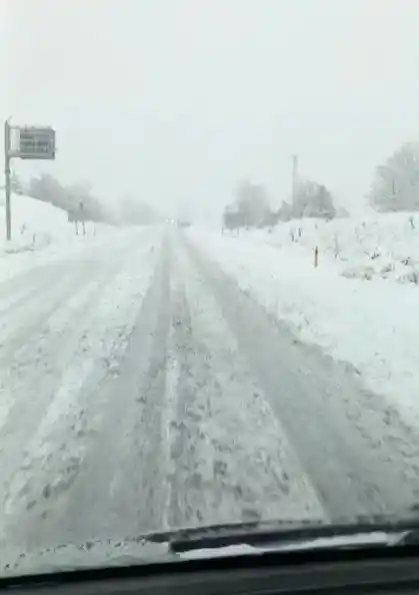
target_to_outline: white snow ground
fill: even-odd
[[[265,230],[252,230],[240,232],[249,240],[271,245],[285,250],[290,248],[293,254],[298,254],[312,262],[314,246],[319,247],[320,262],[334,268],[338,273],[344,276],[364,279],[381,278],[404,283],[419,283],[419,213],[396,213],[378,214],[367,208],[365,212],[354,217],[338,219],[327,221],[308,219],[279,224],[269,232]]]
[[[0,280],[13,275],[19,270],[27,270],[53,259],[58,252],[61,256],[65,252],[70,254],[87,244],[99,242],[109,234],[115,233],[114,229],[108,225],[86,222],[85,226],[86,232],[85,236],[75,234],[74,223],[68,222],[66,212],[51,205],[27,196],[12,194],[11,198],[12,222],[12,238],[11,242],[6,242],[5,219],[5,201],[4,192],[0,192],[0,212],[1,216],[0,239]]]
[[[118,376],[118,363],[125,348],[144,295],[150,283],[161,238],[161,229],[145,229],[134,232],[108,234],[105,241],[84,245],[84,250],[74,244],[72,255],[68,246],[47,261],[13,275],[0,284],[0,323],[1,327],[0,362],[0,456],[2,472],[0,476],[0,496],[2,514],[6,517],[21,518],[23,511],[30,510],[38,497],[61,491],[74,473],[100,416],[98,390],[104,377]],[[85,396],[93,393],[89,402]],[[7,523],[0,523],[3,530]]]
[[[13,237],[22,225],[23,233],[12,244],[16,252],[7,244],[0,261],[0,540],[27,548],[102,537],[124,537],[137,528],[137,532],[171,526],[272,517],[302,518],[326,514],[295,453],[252,376],[246,373],[246,364],[237,353],[237,346],[220,310],[206,290],[175,238],[177,232],[157,227],[123,230],[106,230],[78,238],[59,210],[26,197],[14,197]],[[46,242],[31,242],[28,235],[45,233]],[[222,346],[213,325],[223,336]],[[228,369],[224,363],[226,356],[232,361]]]
[[[162,227],[116,233],[103,245],[62,257],[0,283],[2,331],[0,354],[0,462],[1,540],[30,547],[127,535],[166,527],[269,518],[296,519],[327,516],[296,454],[252,374],[247,373],[246,364],[221,311],[175,238],[162,244]]]
[[[418,304],[419,286],[414,283],[419,250],[419,231],[418,216],[402,214],[368,216],[360,219],[342,219],[331,222],[308,220],[278,225],[271,234],[267,230],[243,232],[237,238],[232,234],[221,235],[220,231],[209,231],[202,228],[189,231],[194,242],[236,279],[240,287],[255,296],[264,307],[278,318],[292,324],[295,333],[300,339],[319,345],[333,357],[353,364],[360,375],[374,391],[384,395],[403,415],[406,420],[419,428],[419,400],[418,396],[419,376],[419,311]],[[319,245],[319,267],[314,269],[314,248]],[[339,257],[335,258],[336,243],[339,248]]]
[[[14,260],[25,254],[4,254],[0,274],[0,556],[7,547],[29,550],[91,540],[121,539],[169,527],[249,520],[354,519],[358,514],[407,513],[419,494],[419,432],[403,422],[382,397],[367,390],[354,369],[297,340],[288,327],[277,325],[267,310],[292,321],[303,338],[327,343],[333,352],[332,331],[349,333],[353,318],[346,322],[339,299],[348,307],[365,302],[364,281],[344,279],[333,268],[312,270],[303,256],[291,259],[276,248],[201,230],[181,233],[169,225],[125,230],[104,230],[101,234],[55,241],[30,253],[25,261]],[[359,319],[358,328],[368,349],[373,341]],[[383,281],[396,292],[416,288]],[[312,324],[318,334],[306,332],[306,317]],[[334,308],[329,290],[337,292]],[[247,294],[256,295],[262,305]]]

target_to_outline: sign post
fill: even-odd
[[[19,127],[11,126],[7,119],[4,128],[5,150],[5,187],[6,209],[6,237],[8,241],[11,240],[11,186],[10,181],[11,171],[10,164],[12,158],[35,160],[43,159],[50,160],[55,160],[55,130],[50,127]],[[16,146],[12,146],[11,139],[11,132],[15,133]]]
[[[6,235],[7,241],[11,241],[11,212],[10,197],[11,193],[10,176],[11,173],[10,168],[10,124],[6,119],[4,130],[5,152],[5,197],[6,219]]]

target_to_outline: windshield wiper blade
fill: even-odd
[[[296,520],[284,519],[269,521],[261,521],[231,522],[169,529],[165,531],[159,531],[150,533],[142,534],[141,538],[157,543],[193,540],[212,536],[252,534],[265,529],[271,531],[275,529],[279,531],[284,531],[290,528],[299,528],[309,526],[324,526],[325,522],[323,519],[309,518]]]
[[[225,541],[227,545],[236,543],[239,536],[250,536],[254,540],[259,538],[264,541],[266,535],[277,535],[286,539],[288,535],[297,538],[307,530],[311,533],[319,531],[319,536],[351,535],[357,532],[369,533],[373,531],[395,532],[406,531],[419,528],[419,505],[391,514],[385,513],[358,515],[354,517],[343,517],[332,520],[316,517],[271,519],[267,520],[238,521],[171,528],[146,533],[138,535],[133,539],[157,543],[167,543],[178,544],[182,542],[195,543],[202,539],[214,538]]]
[[[296,545],[300,543],[328,539],[331,547],[344,547],[351,544],[366,545],[370,547],[374,542],[378,545],[403,545],[409,543],[419,543],[419,522],[411,519],[398,521],[373,522],[369,519],[353,523],[335,524],[316,521],[310,521],[294,523],[246,523],[242,525],[224,525],[173,532],[171,536],[167,535],[169,548],[172,553],[180,553],[201,550],[215,549],[238,545],[244,545],[266,549],[270,547]]]
[[[419,527],[416,527],[416,528],[406,531],[400,539],[397,545],[406,545],[419,546]]]

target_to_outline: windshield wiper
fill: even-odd
[[[413,519],[372,522],[370,516],[352,523],[330,524],[317,520],[308,520],[303,522],[248,523],[233,525],[220,525],[175,531],[164,534],[166,540],[172,553],[183,553],[200,550],[208,550],[240,545],[264,550],[271,549],[295,549],[305,543],[309,547],[340,547],[381,545],[388,546],[414,544],[419,544],[419,520]],[[312,543],[318,541],[318,546]]]
[[[419,545],[419,521],[418,516],[400,520],[377,517],[375,521],[369,517],[333,524],[317,519],[268,521],[262,522],[231,523],[154,532],[117,541],[111,540],[97,540],[78,545],[66,544],[27,553],[13,550],[3,551],[0,566],[0,574],[8,574],[50,572],[60,569],[76,569],[119,565],[146,564],[162,561],[174,561],[190,557],[206,557],[260,553],[268,551],[287,551],[300,549],[361,547]]]

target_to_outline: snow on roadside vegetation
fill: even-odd
[[[47,203],[26,196],[13,194],[11,198],[12,214],[12,240],[8,243],[5,238],[5,201],[3,191],[0,195],[0,279],[6,278],[16,273],[20,270],[41,264],[45,261],[66,249],[73,250],[79,246],[100,241],[103,236],[116,231],[108,225],[86,222],[86,236],[76,235],[74,224],[67,221],[67,212]]]
[[[1,230],[2,240],[1,244],[2,252],[15,252],[27,250],[38,247],[42,247],[49,244],[54,240],[58,240],[75,234],[67,220],[67,216],[66,212],[51,205],[26,196],[13,194],[11,198],[12,218],[12,241],[10,244],[5,242],[5,204],[3,195],[0,199],[0,208],[2,209],[3,229]]]
[[[241,289],[251,294],[272,314],[292,325],[295,333],[301,340],[317,344],[334,357],[352,363],[370,388],[388,398],[401,412],[407,421],[419,425],[419,399],[418,395],[419,377],[419,309],[418,305],[419,289],[414,283],[401,284],[374,277],[370,280],[341,277],[332,256],[320,260],[319,269],[312,266],[312,255],[309,246],[279,249],[264,242],[253,241],[243,233],[240,237],[223,236],[218,232],[195,228],[187,232],[193,243],[221,265],[224,270],[236,278]],[[370,245],[374,245],[373,228],[369,228]],[[350,254],[351,250],[347,240],[345,251]],[[391,248],[396,250],[400,245],[396,242]]]
[[[369,209],[361,216],[325,221],[313,219],[305,219],[279,224],[270,231],[266,230],[253,230],[240,232],[251,240],[270,244],[279,248],[292,248],[294,252],[310,259],[315,245],[319,246],[319,257],[335,267],[342,276],[369,279],[376,277],[404,283],[419,284],[419,214],[410,212],[378,214]]]

